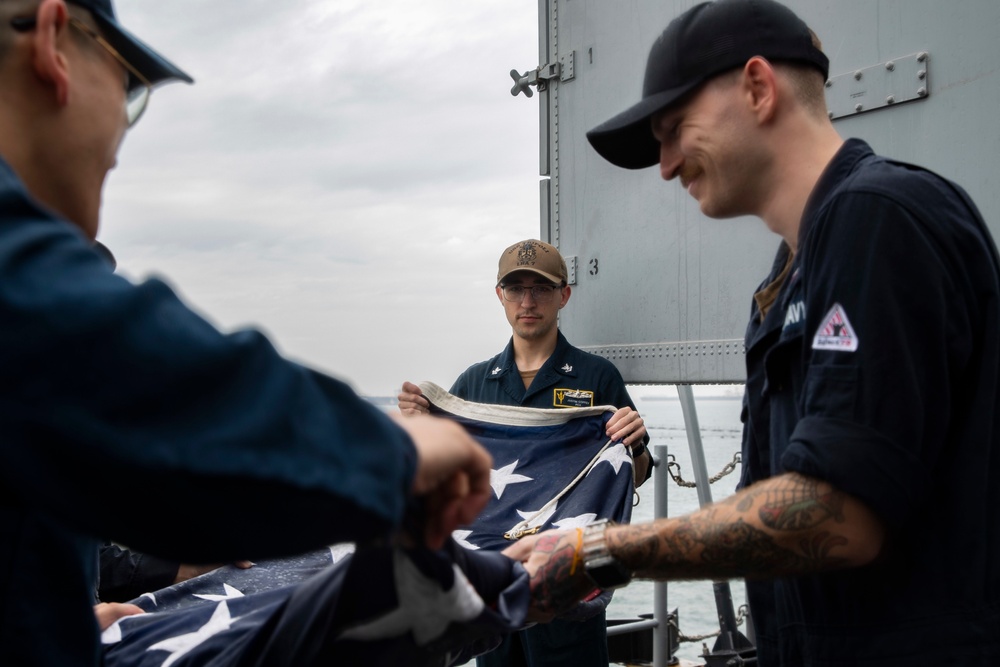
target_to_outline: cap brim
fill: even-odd
[[[659,162],[660,145],[652,133],[651,118],[654,114],[670,106],[699,85],[701,81],[695,81],[680,87],[665,91],[646,97],[628,109],[589,131],[586,136],[593,147],[602,157],[617,166],[629,169],[640,169],[652,166]]]
[[[139,71],[151,84],[155,84],[172,80],[178,80],[190,83],[194,82],[193,78],[126,30],[112,17],[94,8],[89,7],[92,14],[100,25],[105,38],[120,54],[125,60]]]
[[[530,272],[541,276],[555,284],[561,285],[565,280],[562,278],[535,268],[531,268],[522,266],[519,266],[508,271],[500,277],[497,282],[497,287],[501,284],[503,280],[512,274],[520,272]]]

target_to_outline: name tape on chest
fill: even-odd
[[[553,407],[592,407],[594,404],[594,392],[589,390],[583,390],[560,388],[555,388],[553,391]]]

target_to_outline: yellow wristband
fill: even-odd
[[[582,561],[581,553],[583,538],[583,531],[580,527],[576,528],[577,534],[577,543],[571,565],[570,573],[571,577],[575,572],[578,563]]]

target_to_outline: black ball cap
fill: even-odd
[[[600,155],[616,166],[632,169],[646,168],[659,162],[659,145],[652,133],[650,118],[714,76],[743,65],[753,56],[761,56],[773,61],[794,61],[814,66],[827,78],[829,67],[828,57],[815,45],[813,32],[790,9],[772,0],[717,0],[696,5],[672,21],[652,46],[645,71],[642,98],[638,103],[587,133],[588,140]]]

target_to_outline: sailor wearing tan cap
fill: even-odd
[[[646,428],[628,393],[622,376],[610,361],[573,347],[557,328],[558,312],[568,304],[571,294],[564,258],[554,246],[531,238],[514,244],[502,251],[498,266],[496,293],[513,332],[509,344],[500,354],[470,367],[456,380],[449,392],[463,399],[481,403],[546,408],[612,405],[620,407],[606,425],[610,438],[621,439],[633,451],[636,486],[647,479],[651,469]],[[507,637],[498,649],[476,659],[479,667],[513,667],[532,664],[606,667],[609,663],[606,640],[605,600],[592,617],[584,621],[560,620],[530,628]],[[428,413],[429,403],[415,384],[405,381],[397,402],[403,414]]]

